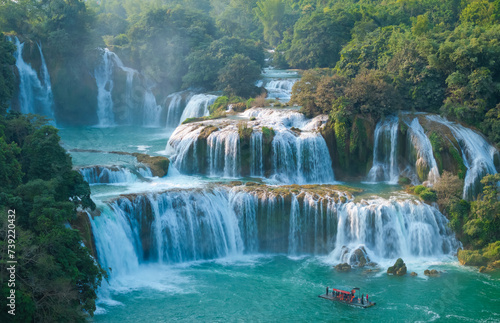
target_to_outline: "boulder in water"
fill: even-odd
[[[437,276],[442,272],[440,272],[435,269],[433,269],[431,270],[428,269],[424,271],[424,275],[429,276]]]
[[[392,275],[402,276],[406,274],[407,272],[407,268],[404,262],[401,258],[398,258],[394,266],[389,267],[387,271],[388,274],[394,274]]]
[[[417,276],[419,275],[415,272],[411,272],[410,275],[411,276]]]
[[[148,166],[151,170],[153,176],[164,177],[168,172],[170,160],[168,158],[160,156],[151,156],[144,154],[136,153],[131,154],[136,157],[138,162],[142,163]]]
[[[351,270],[352,266],[346,263],[342,263],[337,265],[336,264],[335,268],[337,271],[342,272],[349,272]]]

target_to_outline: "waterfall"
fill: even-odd
[[[261,176],[267,175],[282,183],[334,183],[334,176],[330,154],[324,138],[317,132],[302,132],[298,135],[292,131],[285,128],[277,129],[271,145],[270,164],[265,170],[264,159],[264,146],[261,129],[254,127],[250,141],[250,164],[244,175]],[[235,125],[230,125],[220,129],[216,129],[206,138],[198,138],[205,126],[197,124],[187,124],[177,128],[170,138],[167,149],[173,149],[175,154],[171,158],[172,163],[179,171],[190,174],[194,173],[233,178],[242,176],[242,171],[246,165],[240,157],[245,152],[241,151],[238,129]]]
[[[264,177],[263,154],[262,150],[263,144],[262,140],[263,138],[262,132],[254,131],[251,136],[250,140],[251,160],[251,168],[250,175],[255,176]]]
[[[127,274],[137,270],[139,266],[140,259],[142,259],[142,252],[136,243],[141,240],[138,233],[139,223],[135,222],[135,217],[129,218],[124,210],[127,208],[123,204],[118,207],[105,205],[99,206],[100,216],[93,217],[89,214],[93,234],[95,238],[95,243],[100,265],[109,273],[116,272],[120,274]]]
[[[156,98],[149,87],[144,94],[143,107],[142,105],[143,113],[143,126],[158,127],[160,126],[160,119],[162,110],[162,106],[156,103]]]
[[[129,183],[133,183],[137,181],[141,178],[153,176],[151,171],[148,167],[142,166],[135,169],[131,169],[120,166],[91,166],[89,167],[82,167],[78,169],[78,170],[89,184],[104,184]]]
[[[345,249],[354,250],[363,247],[375,262],[384,259],[426,257],[454,253],[459,245],[447,225],[448,221],[437,209],[429,205],[416,201],[389,199],[376,199],[359,203],[350,202],[341,206],[338,210],[337,233],[335,247],[330,256],[341,261],[345,261],[351,257],[345,257]]]
[[[408,136],[411,143],[413,147],[416,151],[416,157],[415,166],[417,170],[419,169],[424,170],[429,169],[428,174],[425,175],[427,180],[430,184],[434,184],[440,177],[438,166],[433,154],[432,146],[430,141],[419,122],[418,118],[414,118],[410,124],[408,124]]]
[[[192,96],[184,109],[180,119],[180,124],[184,121],[189,118],[195,118],[209,115],[208,107],[216,100],[218,96],[214,95],[206,94],[197,94]]]
[[[374,138],[374,146],[373,165],[369,172],[367,180],[370,182],[377,182],[384,181],[393,184],[397,184],[399,177],[399,169],[397,159],[397,140],[399,120],[396,116],[388,116],[383,120],[378,122],[375,129]]]
[[[182,92],[171,93],[167,98],[167,102],[169,102],[169,104],[167,110],[167,118],[166,123],[167,127],[172,128],[176,128],[179,124],[182,114]]]
[[[288,128],[293,127],[301,129],[307,125],[310,120],[297,110],[285,109],[254,108],[243,111],[242,116],[246,118],[254,118],[265,121],[265,125],[269,127],[275,126],[286,127]]]
[[[97,112],[99,121],[98,125],[103,127],[115,125],[115,116],[113,110],[114,106],[112,98],[112,92],[114,84],[113,79],[113,71],[115,66],[126,73],[126,87],[125,100],[128,106],[128,121],[132,124],[132,116],[131,112],[133,100],[133,79],[137,71],[131,68],[125,66],[118,56],[114,53],[105,48],[103,53],[102,64],[95,69],[94,74],[98,90],[98,94],[97,101],[98,101]],[[146,92],[144,101],[146,102],[147,94]]]
[[[480,134],[473,130],[456,123],[447,120],[437,115],[427,115],[426,117],[428,120],[442,124],[449,128],[460,146],[462,153],[462,157],[467,170],[464,183],[463,199],[474,200],[482,190],[481,179],[488,174],[496,174],[497,172],[494,162],[495,155],[498,155],[498,151]]]
[[[40,56],[41,62],[40,77],[29,63],[25,62],[22,55],[24,46],[24,43],[20,43],[18,38],[14,36],[14,43],[16,46],[16,51],[14,55],[16,59],[16,66],[18,71],[20,83],[19,86],[19,96],[20,112],[24,114],[32,113],[45,115],[49,118],[54,120],[54,104],[50,78],[42,50],[41,45],[37,44]]]
[[[219,175],[225,177],[234,178],[239,176],[239,156],[240,152],[239,147],[239,135],[236,129],[227,127],[221,131],[217,131],[210,134],[207,139],[207,144],[209,163],[209,171],[211,176]]]
[[[290,100],[293,86],[298,79],[280,79],[278,80],[272,80],[266,83],[265,88],[268,92],[268,98],[273,99],[277,99],[283,102],[287,102]]]
[[[113,69],[112,52],[105,48],[103,56],[103,63],[95,70],[94,74],[98,90],[98,96],[97,98],[98,102],[97,106],[98,124],[100,126],[113,126],[115,122],[114,118],[112,94],[113,84],[112,75]]]
[[[378,261],[386,259],[436,256],[454,252],[458,245],[447,225],[447,219],[434,207],[415,201],[391,199],[380,199],[358,202],[340,202],[347,197],[342,193],[333,191],[327,187],[316,191],[306,189],[295,193],[283,191],[276,193],[266,188],[248,191],[241,187],[220,187],[189,190],[171,190],[165,192],[123,196],[101,207],[101,216],[96,216],[91,220],[101,265],[113,268],[113,273],[131,270],[139,264],[147,262],[175,263],[196,260],[211,259],[254,252],[273,253],[330,255],[340,262],[342,249],[363,247],[372,260]]]
[[[295,183],[299,184],[312,183],[333,183],[334,177],[330,155],[324,138],[318,133],[302,132],[298,137],[291,131],[287,130],[277,132],[272,143],[272,172],[274,178],[283,183]]]

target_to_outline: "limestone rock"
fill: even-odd
[[[336,264],[335,268],[337,271],[342,272],[349,272],[351,270],[352,266],[346,263],[342,263],[337,265]]]
[[[424,271],[424,275],[429,276],[437,276],[441,273],[435,269],[430,270],[428,269]]]
[[[404,262],[401,258],[398,258],[395,264],[387,269],[387,273],[399,276],[402,276],[406,274],[407,272],[407,268]]]
[[[138,162],[142,163],[150,168],[153,175],[154,176],[162,177],[166,175],[168,171],[170,161],[168,158],[160,156],[151,156],[144,154],[136,153],[131,154],[136,157]]]

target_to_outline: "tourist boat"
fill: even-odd
[[[365,296],[360,293],[360,289],[356,287],[351,291],[346,291],[327,287],[326,294],[319,295],[319,297],[346,304],[359,307],[366,308],[376,305],[376,303],[367,300]]]

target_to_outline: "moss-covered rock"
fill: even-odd
[[[485,267],[482,272],[489,272],[494,271],[500,269],[500,240],[490,244],[483,249],[475,250],[467,250],[459,249],[457,256],[460,264],[468,266]]]
[[[387,273],[390,274],[400,276],[406,275],[407,271],[407,268],[404,262],[401,258],[398,258],[395,264],[387,269]]]
[[[334,267],[338,272],[347,272],[351,271],[352,268],[351,265],[350,265],[346,263],[342,263],[337,265]]]
[[[137,158],[138,162],[142,163],[146,165],[150,168],[153,175],[154,176],[162,177],[166,175],[168,171],[170,161],[168,158],[161,156],[150,156],[146,154],[136,153],[131,154]]]
[[[82,239],[82,241],[86,247],[90,250],[93,257],[97,260],[97,253],[95,245],[95,242],[90,221],[86,212],[78,212],[76,218],[70,224],[72,228],[78,230]],[[92,216],[99,216],[101,212],[97,209],[91,213]]]
[[[427,269],[424,271],[424,275],[429,276],[440,276],[438,275],[442,272],[437,271],[436,269],[432,269],[432,270]]]

